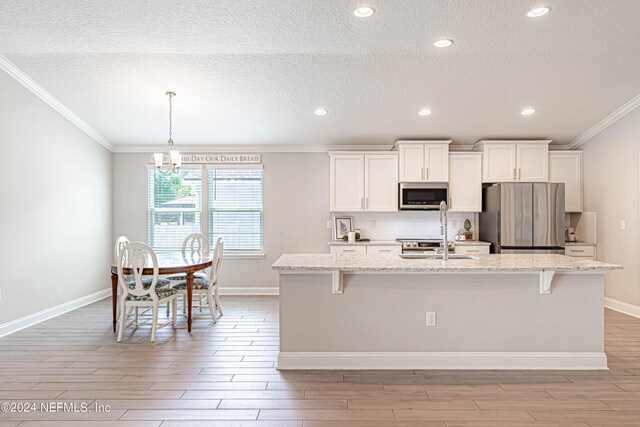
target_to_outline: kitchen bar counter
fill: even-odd
[[[604,352],[604,280],[606,271],[622,268],[617,265],[558,255],[479,255],[470,260],[453,259],[448,261],[405,259],[389,255],[344,257],[321,254],[284,254],[272,266],[279,274],[280,337],[278,369],[551,369],[607,370],[607,358]]]
[[[284,254],[271,266],[275,270],[281,272],[293,271],[362,272],[400,272],[416,273],[463,272],[471,273],[492,272],[529,272],[552,271],[557,272],[600,271],[622,269],[623,266],[584,259],[552,254],[504,254],[474,255],[472,259],[451,259],[447,261],[418,259],[403,259],[396,255],[353,255],[347,258],[328,254]]]

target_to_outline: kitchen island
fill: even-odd
[[[607,270],[621,269],[621,266],[559,255],[480,255],[465,259],[436,260],[424,259],[403,259],[396,255],[360,256],[349,257],[323,254],[284,254],[274,263],[273,268],[279,273],[280,291],[280,338],[279,369],[608,369],[604,349],[604,276]]]

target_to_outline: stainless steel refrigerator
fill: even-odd
[[[491,242],[491,253],[557,253],[564,254],[564,248],[565,192],[563,183],[501,183],[483,189],[483,210],[479,217],[479,240]]]

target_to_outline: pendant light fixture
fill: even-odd
[[[177,94],[171,91],[167,91],[166,94],[169,98],[169,133],[168,148],[170,169],[175,172],[179,170],[181,166],[181,159],[180,152],[174,148],[174,142],[172,138],[172,98]],[[154,153],[153,156],[155,165],[157,169],[161,169],[163,165],[163,161],[164,153]]]

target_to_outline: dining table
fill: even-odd
[[[159,271],[159,277],[168,275],[185,274],[187,295],[188,331],[190,334],[192,325],[192,304],[194,273],[208,268],[212,266],[214,255],[213,253],[194,253],[178,251],[156,253]],[[113,263],[110,267],[111,274],[112,292],[113,328],[113,332],[116,332],[117,316],[118,271],[117,264]],[[149,262],[149,267],[145,267],[142,272],[143,276],[153,276],[154,267]],[[128,275],[133,274],[133,269],[125,267],[123,270],[123,275]]]

